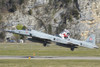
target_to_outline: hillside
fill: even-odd
[[[98,0],[83,0],[85,1],[79,0],[1,0],[0,3],[1,7],[0,8],[0,18],[1,16],[0,22],[2,23],[3,21],[4,26],[8,29],[15,29],[15,26],[18,24],[22,24],[29,28],[45,32],[51,34],[57,34],[61,32],[62,30],[66,28],[66,29],[70,30],[71,34],[71,38],[72,37],[79,39],[83,39],[82,40],[86,39],[89,34],[95,34],[97,38],[100,38],[100,32],[99,34],[100,24],[100,6],[100,1]]]

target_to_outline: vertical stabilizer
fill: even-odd
[[[89,42],[95,45],[95,35],[93,34],[89,36],[86,40],[86,42]]]

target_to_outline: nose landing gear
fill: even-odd
[[[73,47],[69,48],[72,50],[70,51],[74,51],[75,48]]]

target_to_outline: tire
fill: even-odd
[[[69,48],[72,50],[70,51],[74,51],[74,47]]]

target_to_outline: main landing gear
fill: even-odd
[[[69,48],[72,50],[70,51],[74,51],[75,48],[73,47]]]
[[[50,42],[51,41],[44,40],[43,45],[44,47],[49,46]]]
[[[43,46],[46,47],[47,45],[46,41],[45,43],[44,41]]]

